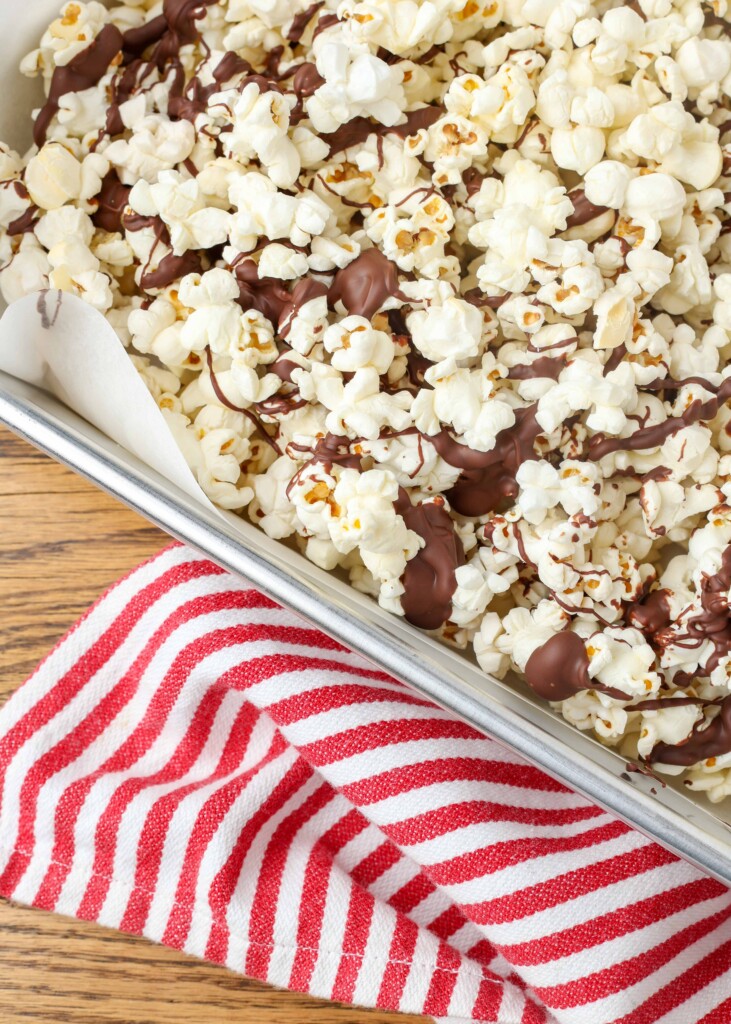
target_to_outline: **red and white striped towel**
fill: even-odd
[[[173,546],[117,584],[68,635],[0,713],[0,893],[23,902],[143,935],[279,986],[363,1005],[493,1024],[726,1024],[731,1020],[731,894],[723,887],[401,685],[183,546]]]

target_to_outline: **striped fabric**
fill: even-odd
[[[19,901],[139,934],[274,984],[356,1004],[421,1013],[448,1020],[517,1024],[725,1024],[731,1021],[731,899],[727,890],[401,685],[184,547],[173,546],[120,582],[87,614],[0,712],[0,892]]]

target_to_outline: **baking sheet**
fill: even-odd
[[[237,517],[214,509],[195,482],[161,415],[132,366],[118,338],[101,314],[67,295],[57,309],[52,293],[40,304],[36,295],[11,306],[0,323],[0,422],[82,474],[165,529],[299,613],[331,635],[580,792],[724,882],[731,884],[731,814],[635,772],[631,774],[623,758],[572,728],[553,712],[511,687],[488,677],[467,659],[379,608],[377,604]],[[16,2],[0,0],[0,16],[14,28],[0,40],[0,89],[13,100],[0,108],[0,138],[23,150],[30,138],[29,110],[40,102],[39,85],[22,81],[16,69],[21,56],[36,45],[42,31],[60,7],[60,0],[35,0],[20,11]],[[61,403],[77,408],[84,419]]]
[[[624,758],[574,729],[549,710],[505,684],[488,677],[464,657],[382,610],[377,604],[246,523],[206,509],[46,393],[0,371],[0,420],[22,437],[99,485],[178,539],[183,540],[411,686],[482,731],[509,746],[548,773],[609,810],[708,873],[731,886],[731,827],[729,813],[638,773],[630,773]]]

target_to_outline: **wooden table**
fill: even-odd
[[[357,1010],[277,991],[135,937],[125,936],[94,926],[3,903],[0,907],[0,1023],[5,1024],[112,1024],[271,1024],[416,1024],[417,1018]],[[0,428],[0,608],[2,612],[2,641],[0,645],[0,702],[7,698],[72,623],[111,582],[166,544],[166,536],[120,505]]]

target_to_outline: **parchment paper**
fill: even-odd
[[[17,301],[5,310],[0,321],[0,369],[46,390],[209,509],[214,507],[197,483],[156,404],[135,369],[115,331],[103,315],[73,295],[51,292],[43,296],[33,295]],[[0,104],[0,138],[23,154],[32,143],[31,111],[42,103],[42,87],[38,81],[25,79],[18,70],[22,57],[37,46],[44,29],[57,15],[64,0],[34,0],[23,6],[15,0],[0,0],[0,24],[9,29],[0,36],[0,96],[11,98]]]

